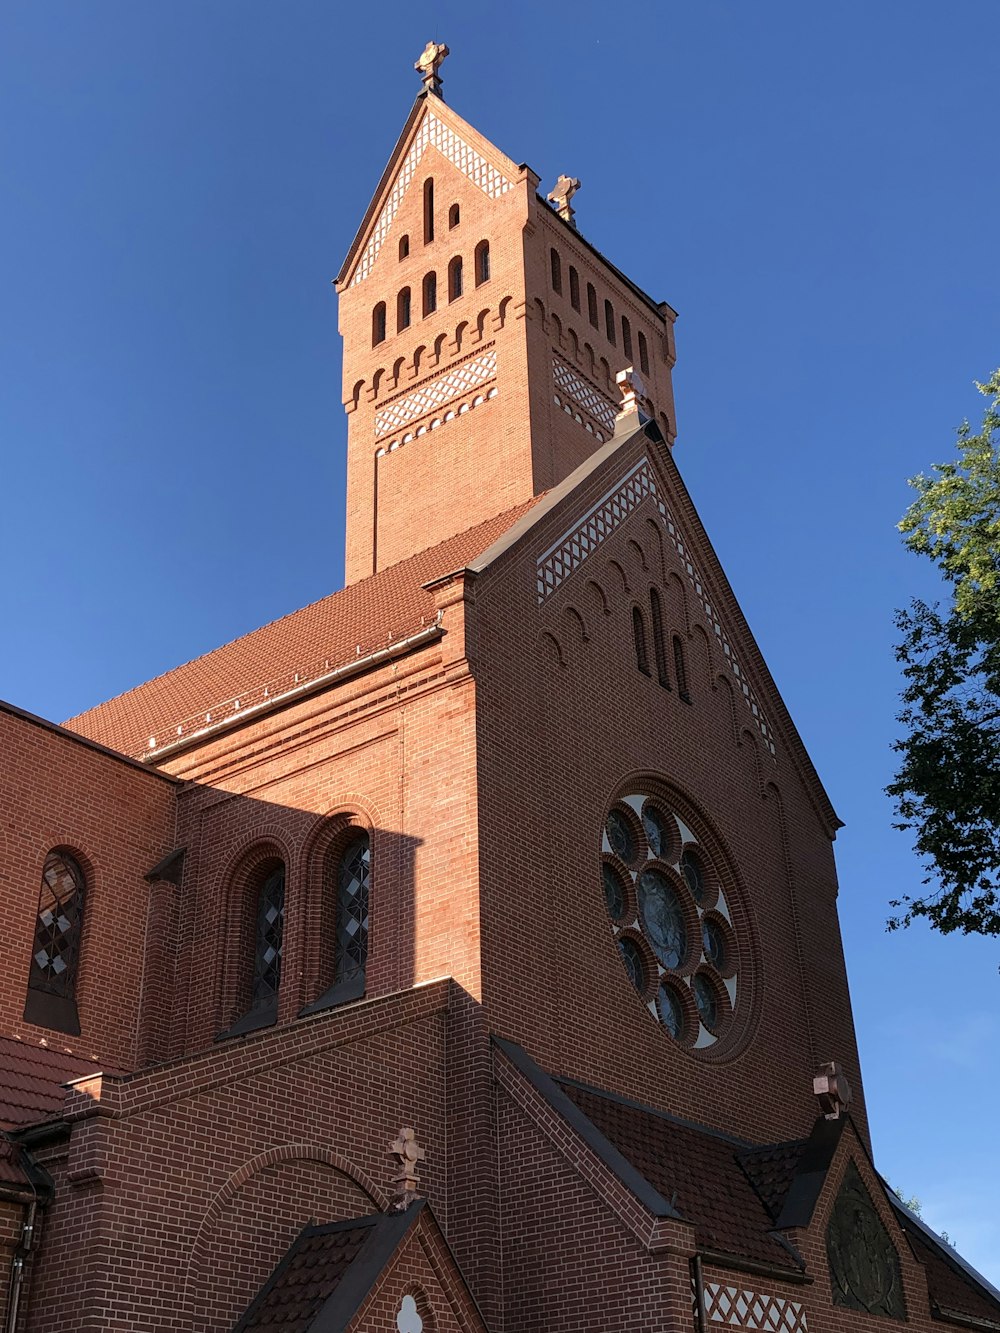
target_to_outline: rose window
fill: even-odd
[[[625,973],[669,1037],[689,1049],[704,1050],[716,1044],[731,1028],[738,1000],[738,953],[730,908],[720,881],[717,863],[684,822],[658,797],[634,792],[616,803],[607,814],[602,839],[602,884],[604,899]]]

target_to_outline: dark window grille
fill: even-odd
[[[449,208],[449,228],[452,229],[459,225],[460,219],[460,208],[459,204],[455,203]]]
[[[562,290],[562,281],[561,258],[556,250],[553,247],[550,251],[550,261],[551,283],[554,292],[561,294]]]
[[[64,853],[50,853],[44,864],[29,981],[30,988],[65,999],[74,997],[82,927],[85,887],[83,872],[73,858]]]
[[[337,874],[337,911],[335,949],[335,983],[340,983],[364,976],[368,949],[370,867],[370,841],[367,834],[361,834],[346,847],[339,862]]]
[[[490,280],[490,252],[489,241],[483,240],[477,247],[475,253],[475,279],[477,287]]]
[[[285,892],[285,868],[280,864],[270,872],[260,886],[257,903],[254,968],[251,991],[251,1010],[255,1011],[271,1007],[276,1003],[280,984],[283,936]]]
[[[644,334],[640,331],[638,334],[638,342],[640,369],[642,373],[649,373],[649,363],[647,341]]]
[[[409,287],[404,287],[397,296],[397,332],[409,327],[411,320],[411,292]]]
[[[622,331],[622,346],[626,357],[631,361],[633,354],[633,348],[631,328],[628,318],[622,315],[621,325]]]
[[[598,304],[596,290],[592,284],[588,283],[587,286],[588,310],[588,315],[589,321],[594,328],[599,328]]]
[[[430,271],[423,280],[423,315],[427,316],[435,312],[437,305],[437,286],[436,273]]]
[[[423,191],[423,227],[425,244],[432,242],[434,238],[434,183],[433,178],[429,178],[424,182]]]
[[[372,333],[372,346],[378,345],[386,339],[386,307],[385,302],[379,302],[373,310]]]
[[[650,673],[644,617],[639,607],[633,607],[632,616],[636,663],[639,671],[649,677]]]
[[[616,345],[615,316],[612,304],[609,300],[605,300],[604,306],[606,335],[608,340],[612,345]]]
[[[399,245],[399,260],[403,260],[409,256],[410,248],[409,235],[405,234],[400,238]]]
[[[572,264],[569,268],[569,281],[570,299],[573,309],[579,312],[581,308],[580,287],[578,271]]]
[[[650,603],[654,652],[657,672],[657,678],[660,685],[668,689],[670,688],[667,664],[667,659],[661,603],[658,591],[654,588],[650,588]]]
[[[461,257],[457,256],[449,263],[449,302],[453,301],[461,297],[463,293],[463,266]]]

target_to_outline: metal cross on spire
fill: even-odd
[[[441,90],[442,81],[438,72],[440,67],[444,60],[450,53],[447,45],[429,40],[414,67],[421,74],[424,90],[443,98]]]
[[[547,196],[548,200],[553,203],[557,212],[566,222],[575,227],[574,212],[571,201],[575,194],[581,187],[580,180],[563,174],[559,177],[553,190]]]

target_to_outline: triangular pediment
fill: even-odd
[[[420,166],[428,152],[435,151],[459,174],[489,198],[496,200],[512,190],[528,169],[518,166],[455,112],[438,95],[421,94],[417,99],[399,138],[336,281],[338,291],[360,283],[370,276]]]

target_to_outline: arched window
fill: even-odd
[[[265,1011],[276,1014],[281,973],[285,896],[285,869],[283,863],[273,864],[262,873],[256,897],[256,918],[254,942],[254,964],[250,996],[250,1011],[259,1014]]]
[[[588,282],[587,287],[588,311],[588,317],[591,324],[594,328],[599,328],[598,305],[596,291],[592,284]]]
[[[458,203],[454,203],[450,206],[448,219],[449,223],[449,229],[452,229],[459,225],[460,217],[460,207]]]
[[[551,248],[550,253],[550,261],[551,283],[554,292],[561,294],[562,290],[562,283],[561,260],[556,248]]]
[[[648,677],[650,673],[644,617],[639,607],[634,605],[632,612],[634,643],[637,669]]]
[[[633,347],[631,329],[629,320],[623,315],[621,320],[622,340],[622,346],[626,357],[631,361],[633,354]]]
[[[569,265],[569,291],[571,304],[574,310],[579,312],[581,308],[580,301],[580,285],[578,272],[574,266]]]
[[[384,341],[386,337],[386,305],[384,301],[379,303],[374,307],[372,321],[372,345],[375,346]]]
[[[431,314],[436,310],[437,302],[437,286],[436,273],[432,271],[425,275],[423,282],[423,313],[425,317]]]
[[[649,363],[647,343],[646,339],[643,333],[639,330],[638,335],[638,342],[640,369],[643,373],[649,373]]]
[[[674,635],[673,640],[673,648],[675,675],[679,696],[685,703],[690,703],[691,699],[689,691],[686,668],[684,644],[680,636]]]
[[[371,863],[369,834],[362,832],[346,845],[338,860],[336,887],[336,925],[334,979],[336,985],[360,981],[363,990],[368,948],[370,871]]]
[[[400,261],[408,257],[410,252],[410,242],[408,234],[404,234],[400,239],[398,256]]]
[[[423,238],[425,244],[432,242],[434,238],[434,182],[432,177],[428,177],[424,182],[423,191]]]
[[[397,332],[407,329],[411,322],[411,292],[409,287],[404,287],[397,295]]]
[[[76,997],[76,982],[81,940],[86,886],[83,871],[74,858],[65,851],[49,852],[43,867],[24,1015],[26,1021],[73,1035],[80,1035],[80,1028]]]
[[[659,594],[656,588],[650,588],[650,599],[651,619],[654,653],[657,671],[657,678],[660,685],[668,689],[670,688],[668,671],[661,602]]]
[[[612,345],[616,344],[615,318],[613,306],[610,300],[605,300],[604,305],[606,335],[608,340]]]
[[[483,240],[477,246],[475,252],[475,281],[477,287],[490,280],[490,249],[488,240]]]
[[[461,256],[456,256],[450,261],[448,271],[449,301],[453,302],[463,294],[463,269]]]

